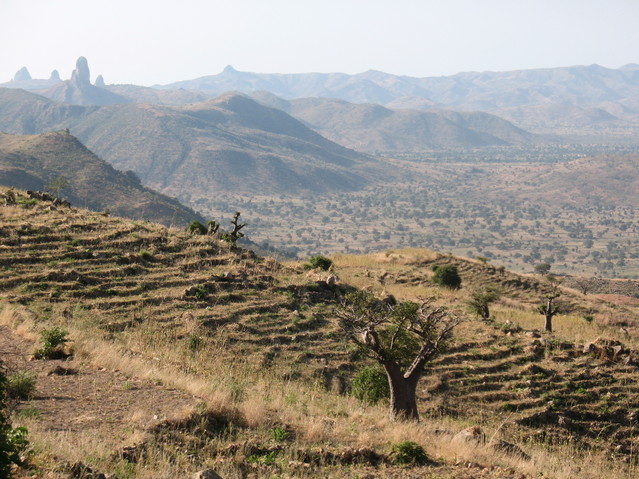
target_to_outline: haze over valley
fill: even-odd
[[[219,220],[240,210],[251,226],[249,237],[258,243],[287,255],[307,256],[316,253],[347,252],[363,253],[398,247],[427,247],[472,257],[481,255],[515,270],[530,271],[536,263],[549,262],[557,273],[636,277],[639,272],[639,247],[636,240],[635,202],[637,133],[639,129],[639,66],[630,64],[618,69],[589,66],[418,79],[374,72],[357,75],[335,74],[257,74],[240,72],[228,67],[220,74],[153,88],[107,84],[101,75],[92,84],[88,61],[81,57],[68,81],[53,73],[49,80],[34,80],[25,67],[0,89],[0,130],[14,134],[34,134],[67,129],[97,155],[121,171],[130,171],[147,187],[176,198],[205,217]]]

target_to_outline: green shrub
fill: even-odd
[[[32,398],[35,390],[36,380],[36,375],[33,373],[25,371],[21,371],[9,375],[7,379],[6,389],[6,393],[9,398],[19,400],[27,400]]]
[[[316,269],[320,269],[326,271],[331,267],[333,263],[332,260],[322,255],[314,255],[309,260],[309,264],[312,268]]]
[[[447,287],[453,289],[458,289],[461,285],[461,278],[459,275],[457,267],[454,265],[444,265],[442,266],[438,266],[434,271],[433,282],[441,286]]]
[[[412,441],[404,441],[393,445],[392,450],[393,463],[400,465],[423,465],[429,462],[429,459],[422,446]]]
[[[208,298],[208,293],[205,286],[203,285],[198,285],[196,286],[195,295],[196,299],[200,301],[204,301]]]
[[[191,234],[199,235],[203,235],[207,234],[207,227],[203,225],[203,224],[196,220],[192,220],[187,228],[187,232]]]
[[[190,334],[187,341],[188,341],[188,349],[193,352],[196,352],[202,349],[204,343],[204,339],[200,336],[194,333]]]
[[[272,429],[271,431],[271,435],[274,441],[279,442],[284,442],[289,438],[290,434],[284,427],[279,426],[277,427]]]
[[[386,374],[380,368],[374,367],[365,367],[355,375],[351,386],[352,394],[358,399],[369,404],[375,404],[383,399],[388,399],[390,396],[390,390]]]
[[[67,342],[68,331],[56,326],[49,329],[45,329],[40,332],[41,338],[43,345],[34,355],[36,359],[62,359],[66,357],[63,346]]]
[[[145,261],[149,261],[149,262],[153,260],[153,257],[152,253],[147,250],[140,250],[139,254],[140,258],[144,260]]]
[[[21,465],[20,454],[28,445],[27,434],[27,429],[22,427],[16,428],[12,428],[7,418],[5,409],[6,403],[6,397],[7,379],[4,371],[0,368],[0,478],[11,478],[11,469],[14,464]]]

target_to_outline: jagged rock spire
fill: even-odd
[[[78,86],[90,85],[90,73],[87,60],[82,56],[78,58],[76,64],[76,68],[72,74],[71,81]]]
[[[13,81],[28,81],[32,79],[31,75],[26,67],[22,67],[15,75],[13,79]]]
[[[57,69],[55,69],[51,72],[50,79],[50,80],[54,80],[59,81],[61,80],[59,73]]]
[[[104,79],[102,75],[98,75],[95,81],[94,85],[98,87],[106,87]]]

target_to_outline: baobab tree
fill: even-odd
[[[444,351],[452,336],[453,329],[460,323],[461,319],[443,306],[436,306],[433,299],[422,300],[418,303],[409,301],[393,304],[379,300],[370,292],[355,292],[346,296],[337,312],[343,330],[347,333],[349,338],[365,352],[367,356],[377,361],[385,370],[390,388],[390,415],[392,419],[419,420],[416,399],[416,389],[426,364]]]
[[[544,329],[548,332],[552,332],[552,320],[554,316],[560,312],[560,308],[557,303],[557,299],[561,294],[559,288],[559,280],[553,276],[548,276],[548,280],[550,284],[550,292],[544,296],[544,303],[538,306],[538,312],[545,316],[545,324]]]

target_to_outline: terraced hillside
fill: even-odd
[[[421,250],[407,250],[367,256],[335,256],[334,271],[322,273],[260,257],[206,235],[191,235],[183,231],[39,202],[18,201],[18,205],[0,206],[0,300],[3,306],[1,347],[12,370],[25,369],[38,376],[35,396],[17,403],[12,421],[28,426],[36,448],[30,464],[33,473],[55,477],[80,477],[87,468],[121,477],[175,477],[211,467],[224,477],[566,477],[632,477],[636,473],[635,456],[639,389],[634,385],[639,363],[636,340],[637,307],[607,302],[565,288],[561,297],[572,313],[555,317],[555,334],[539,333],[544,318],[532,309],[550,288],[541,278],[519,276],[483,263]],[[418,392],[422,423],[389,423],[384,405],[365,405],[349,395],[351,379],[367,363],[360,351],[350,345],[340,329],[333,311],[345,293],[357,287],[407,300],[430,296],[463,314],[473,289],[489,285],[500,287],[501,299],[491,307],[493,319],[483,322],[467,314],[449,351],[429,365]],[[27,361],[29,353],[40,346],[39,333],[58,326],[69,332],[66,361]],[[426,447],[429,463],[408,468],[398,466],[392,444],[410,439]],[[443,290],[432,283],[432,265],[456,264],[462,277],[461,290]],[[469,426],[480,432],[467,441],[458,431]],[[124,404],[121,412],[109,409],[108,404]],[[78,373],[61,376],[58,367]],[[175,405],[169,415],[163,401]],[[72,390],[87,390],[86,397]]]

